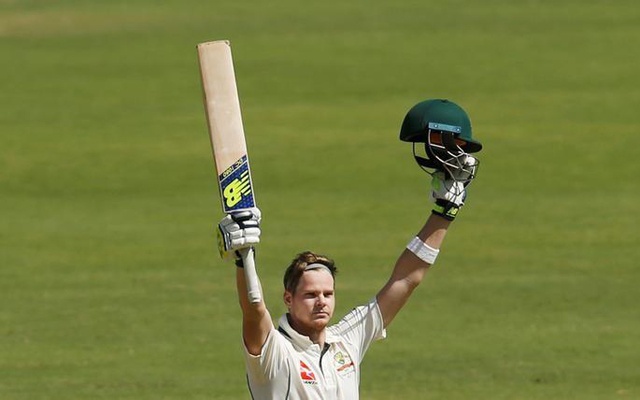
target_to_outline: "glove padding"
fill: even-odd
[[[242,267],[242,262],[239,250],[251,247],[259,243],[261,231],[260,229],[261,213],[258,208],[253,208],[245,210],[233,212],[224,217],[218,225],[218,246],[221,258],[226,261],[235,261],[237,266]]]
[[[443,217],[448,220],[453,221],[464,204],[466,197],[466,187],[475,176],[477,168],[478,162],[473,156],[465,154],[461,160],[462,168],[449,173],[442,171],[436,171],[432,175],[430,198],[435,204],[432,212]]]

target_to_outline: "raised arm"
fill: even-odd
[[[243,317],[242,330],[244,343],[249,353],[253,355],[259,355],[269,333],[273,328],[273,322],[263,299],[256,303],[251,303],[248,298],[245,274],[241,267],[238,267],[236,273],[237,291]]]
[[[420,284],[431,264],[420,258],[406,247],[399,257],[389,279],[385,285],[377,295],[377,301],[381,311],[385,327],[387,327],[407,301],[415,288]],[[435,251],[431,254],[437,254],[446,234],[450,221],[432,213],[416,237]],[[411,243],[417,243],[415,240]]]
[[[237,293],[243,317],[242,330],[244,343],[249,353],[253,355],[259,355],[263,345],[273,327],[272,321],[263,299],[260,283],[254,268],[245,270],[243,260],[247,257],[253,258],[253,246],[259,243],[261,230],[259,226],[261,218],[260,209],[254,208],[249,210],[232,213],[223,218],[219,225],[219,247],[222,258],[226,260],[234,260],[237,267],[236,276]],[[256,300],[253,292],[254,301],[250,301],[247,278],[256,280],[259,287],[259,295]]]
[[[449,226],[463,205],[466,195],[465,186],[468,182],[457,181],[450,176],[446,178],[444,172],[434,172],[432,182],[431,198],[435,203],[433,211],[417,235],[407,246],[398,258],[389,280],[377,295],[377,301],[382,314],[385,328],[387,327],[406,303],[413,291],[421,282],[430,266],[434,263],[447,232]],[[465,163],[472,163],[476,166],[477,162],[472,156],[464,156],[469,158]]]

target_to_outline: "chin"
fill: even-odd
[[[326,327],[329,323],[331,318],[331,316],[321,316],[316,318],[312,321],[312,325],[317,328],[321,329]]]

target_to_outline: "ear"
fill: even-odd
[[[293,295],[288,291],[286,289],[283,295],[283,299],[285,306],[289,309],[291,306]]]

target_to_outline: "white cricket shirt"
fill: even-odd
[[[381,339],[386,336],[381,313],[374,297],[368,304],[355,308],[336,324],[327,328],[324,350],[318,344],[313,344],[309,338],[298,333],[289,325],[286,314],[279,319],[279,328],[271,330],[259,356],[250,355],[245,347],[246,369],[249,388],[253,400],[273,399],[306,400],[355,400],[359,398],[360,364],[370,344],[375,340]]]

